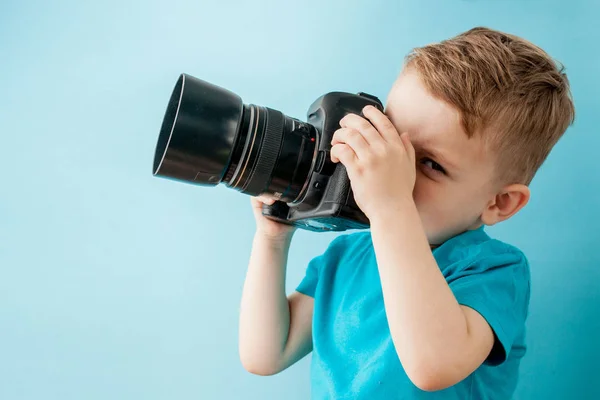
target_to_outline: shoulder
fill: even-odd
[[[334,238],[330,243],[329,247],[333,247],[347,249],[350,247],[357,247],[367,245],[370,243],[371,237],[370,232],[362,230],[363,231],[352,231],[343,233]]]
[[[493,270],[505,267],[510,267],[518,273],[522,279],[529,280],[529,263],[527,258],[523,251],[517,247],[507,242],[490,237],[483,229],[477,229],[479,230],[466,232],[451,239],[434,251],[438,263],[446,275],[467,271],[474,272],[484,272],[488,270]]]
[[[330,258],[331,259],[336,259],[340,261],[345,258],[353,257],[365,251],[368,251],[372,248],[370,231],[366,231],[354,231],[342,233],[337,236],[330,242],[326,251]]]

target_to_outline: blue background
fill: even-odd
[[[246,102],[267,105],[304,120],[307,105],[328,90],[367,91],[384,98],[410,48],[446,38],[480,24],[530,38],[567,66],[577,107],[577,121],[553,152],[533,183],[531,204],[511,220],[487,231],[522,248],[531,259],[533,282],[529,334],[530,351],[523,364],[518,399],[600,398],[598,359],[600,355],[600,257],[598,251],[600,176],[598,168],[600,68],[597,22],[600,6],[590,1],[333,1],[305,0],[297,2],[256,1],[25,1],[5,0],[0,3],[0,127],[1,138],[0,255],[0,399],[306,399],[309,395],[309,357],[273,378],[256,377],[242,370],[237,354],[237,313],[254,229],[248,197],[226,188],[201,188],[152,177],[151,166],[157,134],[168,98],[179,73],[186,72],[237,92]],[[324,250],[334,235],[298,231],[291,250],[287,285],[291,291],[302,277],[307,261]]]

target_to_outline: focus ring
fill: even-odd
[[[261,107],[266,113],[265,129],[260,147],[260,150],[257,159],[256,165],[243,190],[247,194],[256,196],[262,193],[267,186],[270,179],[280,150],[283,133],[284,116],[281,112],[265,107]]]

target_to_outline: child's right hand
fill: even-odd
[[[261,234],[270,239],[281,240],[289,239],[297,228],[294,226],[285,224],[266,218],[262,213],[262,208],[263,204],[270,205],[274,203],[275,199],[265,196],[258,196],[256,197],[251,197],[251,202],[257,226],[257,233]]]

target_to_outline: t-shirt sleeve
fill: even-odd
[[[304,277],[296,289],[296,291],[314,298],[320,272],[324,266],[330,263],[335,262],[339,256],[346,235],[341,235],[332,240],[332,241],[327,248],[324,253],[313,258],[308,264]]]
[[[459,304],[467,306],[475,310],[485,318],[495,334],[495,343],[491,352],[484,364],[489,365],[499,365],[505,361],[515,341],[524,328],[529,303],[530,291],[530,281],[529,266],[527,260],[523,254],[518,252],[508,252],[503,254],[490,255],[477,260],[462,272],[460,277],[452,281],[449,285]]]

